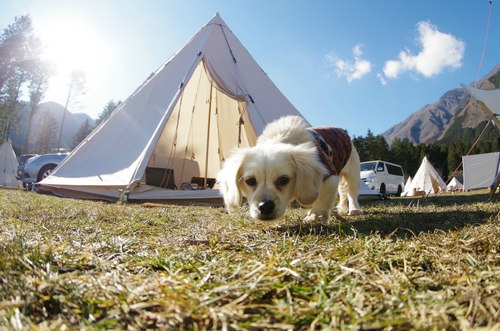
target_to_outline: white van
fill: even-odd
[[[404,173],[402,167],[399,165],[384,161],[378,160],[372,161],[362,162],[360,171],[361,180],[367,184],[370,189],[378,191],[385,196],[389,194],[400,196],[404,188]]]

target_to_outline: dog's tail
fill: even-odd
[[[266,143],[286,143],[294,145],[305,143],[311,140],[310,134],[307,131],[308,123],[300,116],[291,115],[289,116],[284,116],[268,124],[261,135],[257,138],[257,146]]]

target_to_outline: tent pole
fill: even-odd
[[[209,101],[208,114],[208,125],[207,129],[206,150],[205,165],[204,184],[204,188],[208,187],[207,186],[208,167],[209,149],[210,128],[211,122],[211,117],[212,99],[212,95],[213,87],[211,84],[210,91]]]
[[[499,172],[496,177],[492,185],[489,187],[490,191],[490,197],[492,197],[494,195],[498,188],[500,184],[500,172]]]

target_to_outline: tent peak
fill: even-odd
[[[227,29],[227,26],[225,22],[224,22],[220,16],[219,12],[216,12],[215,14],[209,21],[206,25],[216,24],[219,25],[225,26]]]

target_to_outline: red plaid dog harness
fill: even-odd
[[[352,149],[351,140],[346,131],[340,128],[334,127],[312,127],[307,130],[313,135],[321,161],[329,171],[329,175],[325,179],[333,175],[337,176],[340,173],[350,157]]]

